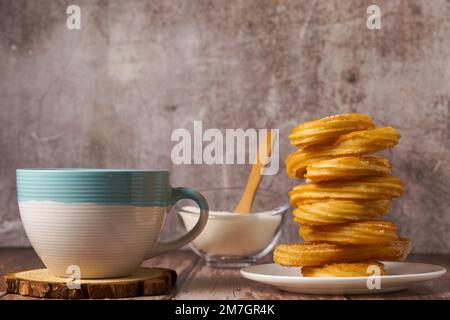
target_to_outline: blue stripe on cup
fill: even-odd
[[[93,203],[107,205],[128,205],[149,207],[153,206],[164,207],[170,205],[171,190],[168,171],[148,170],[110,169],[16,169],[18,201],[50,201],[66,203]]]

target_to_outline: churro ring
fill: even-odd
[[[295,151],[285,158],[287,175],[292,178],[297,177],[302,178],[306,170],[306,167],[316,162],[342,156],[357,155],[363,155],[372,153],[386,149],[391,147],[398,143],[400,136],[397,130],[391,127],[384,127],[376,129],[352,132],[342,136],[331,146],[315,146]]]
[[[291,144],[300,147],[304,147],[321,144],[329,144],[335,141],[340,136],[352,132],[376,128],[370,116],[362,114],[353,113],[351,114],[343,114],[331,116],[301,124],[294,128],[293,128],[289,137]]]
[[[337,263],[329,264],[321,266],[306,266],[301,268],[301,274],[305,277],[365,277],[375,275],[385,275],[384,264],[380,262],[376,261],[363,261],[365,262],[345,263]]]
[[[307,242],[322,242],[340,244],[374,244],[389,243],[398,239],[397,232],[397,228],[394,223],[387,221],[374,221],[367,221],[355,222],[344,224],[315,226],[301,225],[299,232],[300,236]]]
[[[355,179],[363,177],[372,176],[389,175],[391,172],[391,164],[387,159],[376,156],[361,157],[355,156],[345,156],[332,159],[323,160],[313,163],[306,168],[306,174],[303,176],[313,182],[327,181],[341,179]]]
[[[390,208],[391,200],[368,200],[364,201],[352,200],[334,200],[316,201],[310,202],[306,201],[299,203],[297,208],[292,212],[295,217],[295,221],[302,224],[313,225],[333,224],[344,223],[363,220],[370,220],[380,217],[386,213]]]
[[[376,152],[393,147],[395,145],[399,142],[400,134],[394,127],[382,127],[377,129],[352,132],[342,136],[336,141],[333,147],[335,154],[367,154]]]
[[[293,190],[289,192],[291,205],[295,205],[302,201],[307,200],[347,199],[356,200],[371,200],[390,199],[394,197],[398,197],[403,193],[404,189],[403,184],[399,178],[391,176],[383,176],[379,177],[372,177],[351,181],[333,181],[314,184],[303,184],[295,186]]]
[[[319,161],[331,159],[335,156],[331,148],[321,147],[313,147],[305,150],[298,150],[288,155],[285,160],[286,170],[288,177],[293,178],[297,177],[301,179],[306,171],[307,166]]]
[[[314,266],[335,263],[348,263],[366,260],[402,261],[406,258],[410,251],[411,243],[408,238],[399,238],[398,240],[388,243],[373,245],[342,245],[322,243],[318,244],[305,243],[295,244],[282,244],[277,246],[274,252],[274,262],[283,266]]]

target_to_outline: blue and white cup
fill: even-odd
[[[198,236],[206,224],[208,217],[208,205],[201,193],[189,188],[174,188],[169,185],[169,171],[113,169],[17,169],[17,192],[20,214],[26,233],[33,247],[50,272],[56,276],[67,277],[77,269],[79,277],[84,279],[123,277],[134,273],[144,260],[185,245]],[[173,204],[181,199],[190,199],[196,202],[201,210],[198,221],[193,229],[179,239],[168,243],[162,243],[157,240],[167,214]]]

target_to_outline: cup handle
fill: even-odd
[[[189,188],[181,187],[172,188],[172,195],[170,201],[171,205],[182,199],[190,199],[196,202],[200,209],[200,215],[198,220],[195,226],[186,234],[180,238],[176,240],[167,243],[165,242],[158,242],[151,251],[147,259],[151,258],[166,252],[177,249],[187,244],[197,237],[201,232],[204,228],[206,224],[208,219],[209,211],[208,205],[204,197],[200,193],[193,189]]]

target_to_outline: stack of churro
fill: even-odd
[[[371,118],[362,114],[342,114],[304,123],[293,129],[289,137],[292,144],[300,149],[286,157],[287,175],[292,178],[306,178],[306,183],[298,185],[289,193],[291,205],[297,206],[293,213],[296,221],[301,224],[299,233],[306,243],[278,245],[274,253],[274,262],[286,266],[301,266],[303,276],[367,276],[369,266],[378,266],[380,274],[384,274],[384,266],[379,260],[402,261],[410,252],[410,239],[398,236],[396,226],[392,222],[379,219],[389,210],[393,198],[398,197],[403,193],[403,185],[400,179],[391,175],[391,164],[386,158],[368,155],[392,147],[398,143],[400,136],[397,130],[391,127],[376,128]]]

